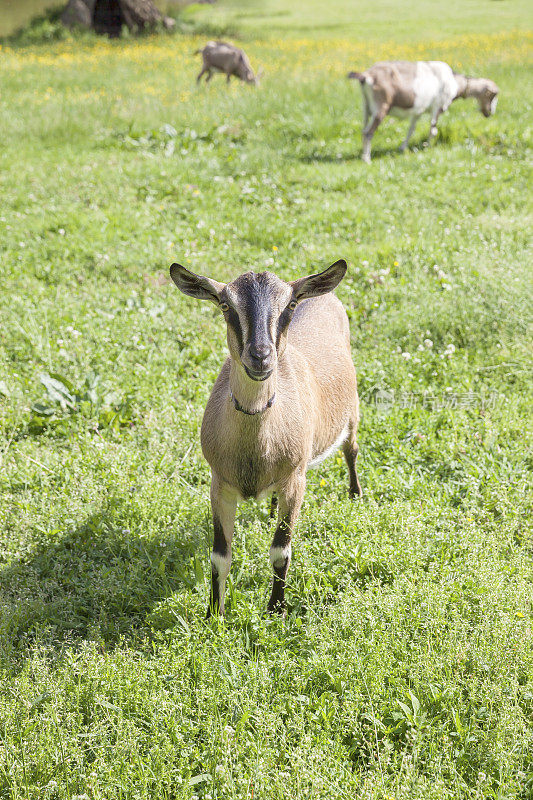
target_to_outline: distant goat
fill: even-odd
[[[431,124],[429,142],[437,133],[437,123],[439,116],[457,98],[474,97],[478,99],[480,110],[486,118],[495,112],[499,89],[492,80],[470,77],[454,73],[449,65],[440,61],[396,62],[378,62],[363,73],[349,72],[348,78],[358,80],[361,85],[364,107],[363,150],[362,157],[365,162],[370,163],[371,140],[377,128],[387,114],[402,118],[411,118],[411,123],[407,135],[400,147],[401,153],[405,150],[414,131],[419,117],[424,113],[431,113]]]
[[[210,41],[201,49],[195,52],[202,54],[203,62],[202,68],[197,77],[197,83],[199,83],[203,74],[207,72],[206,83],[211,79],[213,70],[226,74],[228,84],[232,75],[247,83],[258,85],[261,75],[261,70],[255,76],[248,58],[244,51],[228,43],[220,41]]]
[[[224,613],[225,583],[230,570],[236,506],[239,499],[257,498],[275,491],[279,500],[278,523],[269,553],[274,575],[268,611],[285,612],[285,581],[291,557],[291,536],[300,510],[306,486],[306,471],[341,445],[348,465],[351,497],[362,493],[356,472],[358,409],[356,375],[350,352],[350,335],[347,315],[340,301],[331,293],[346,274],[346,262],[340,259],[325,271],[287,283],[270,272],[247,272],[227,285],[193,273],[177,263],[170,267],[171,278],[185,295],[213,302],[225,316],[230,355],[221,369],[206,406],[201,429],[202,451],[212,471],[211,492],[214,532],[211,599],[207,613]]]

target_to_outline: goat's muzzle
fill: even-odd
[[[275,349],[271,344],[265,343],[250,343],[243,354],[242,362],[246,372],[251,379],[257,381],[264,381],[272,374],[275,363]]]

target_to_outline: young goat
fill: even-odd
[[[247,83],[258,85],[262,74],[262,69],[255,75],[245,51],[223,41],[210,41],[202,49],[195,51],[202,55],[203,61],[202,68],[196,79],[198,84],[203,76],[207,72],[206,83],[211,79],[213,70],[226,74],[228,84],[232,75]]]
[[[176,263],[170,266],[171,278],[185,295],[214,302],[225,316],[230,356],[223,365],[206,406],[201,429],[202,451],[212,470],[211,492],[214,532],[211,599],[207,613],[224,613],[225,583],[231,567],[231,551],[237,501],[276,492],[279,502],[277,526],[269,553],[274,575],[268,611],[285,613],[285,581],[291,557],[291,536],[300,510],[306,486],[306,471],[342,444],[349,471],[351,497],[362,494],[356,472],[358,411],[356,375],[351,356],[348,318],[340,301],[331,293],[346,274],[347,264],[341,259],[324,271],[288,283],[269,272],[247,272],[227,285],[193,273]]]
[[[499,89],[495,83],[489,79],[473,78],[454,73],[449,65],[440,61],[416,62],[396,61],[376,63],[363,73],[349,72],[348,78],[358,80],[361,85],[364,107],[363,144],[362,159],[369,164],[372,138],[377,128],[387,114],[411,120],[407,135],[400,147],[401,153],[406,149],[419,117],[426,112],[431,114],[431,123],[429,141],[437,134],[437,120],[456,98],[474,97],[478,100],[481,113],[487,118],[495,111]]]

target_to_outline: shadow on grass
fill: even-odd
[[[436,147],[448,146],[452,143],[444,137],[428,146],[426,138],[416,141],[412,141],[405,153],[400,152],[401,136],[397,144],[385,146],[377,145],[373,146],[371,156],[373,161],[389,156],[405,157],[410,153],[414,153],[422,151],[429,151]],[[340,164],[361,160],[362,149],[358,148],[346,153],[321,153],[314,151],[310,153],[296,156],[296,160],[302,163],[313,164],[325,163]]]
[[[119,638],[133,637],[147,625],[146,618],[155,604],[180,589],[190,589],[203,580],[201,566],[207,541],[206,522],[181,513],[175,527],[149,538],[130,530],[131,510],[126,502],[110,500],[100,511],[87,517],[78,527],[59,538],[56,532],[51,533],[49,542],[39,543],[34,550],[0,570],[0,659],[15,665],[37,641],[56,648],[78,639],[98,640],[105,647],[113,647]]]

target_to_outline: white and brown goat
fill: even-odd
[[[363,97],[364,114],[362,159],[369,164],[372,137],[385,116],[390,115],[411,120],[407,136],[399,148],[402,152],[406,149],[420,116],[425,112],[431,115],[429,142],[437,135],[437,120],[456,98],[474,97],[478,100],[481,113],[488,118],[495,111],[499,89],[492,80],[468,77],[454,72],[448,64],[438,61],[394,61],[377,63],[364,72],[350,72],[347,77],[360,81]]]
[[[244,51],[229,43],[221,41],[210,41],[201,49],[195,52],[201,54],[203,59],[202,68],[196,79],[198,84],[203,75],[207,73],[206,82],[210,80],[214,71],[225,73],[228,84],[232,75],[247,83],[258,85],[262,73],[261,69],[255,76],[248,57]]]
[[[357,443],[356,438],[359,414],[356,375],[351,356],[348,318],[340,301],[331,293],[346,274],[347,264],[341,259],[324,271],[288,283],[269,272],[247,272],[227,285],[193,273],[176,263],[170,266],[171,278],[185,295],[213,302],[225,316],[229,356],[221,369],[206,406],[201,429],[202,451],[212,470],[211,492],[214,532],[211,597],[208,612],[224,613],[225,583],[230,570],[236,508],[238,500],[261,497],[274,492],[279,501],[277,526],[269,553],[274,575],[268,611],[284,613],[286,576],[291,558],[291,536],[300,510],[306,486],[306,471],[342,445],[348,467],[351,497],[362,494],[356,472]]]

